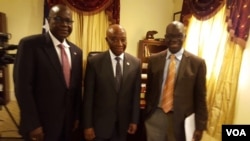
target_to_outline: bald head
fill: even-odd
[[[112,34],[121,33],[126,34],[126,31],[121,25],[117,24],[113,24],[109,26],[106,32],[106,35],[107,37]]]
[[[166,30],[165,39],[166,45],[167,45],[170,52],[174,54],[180,51],[182,47],[185,37],[185,32],[183,23],[182,23],[178,21],[174,21],[172,22],[167,26]]]
[[[114,24],[109,26],[106,32],[106,40],[108,44],[111,51],[117,56],[121,55],[125,50],[126,49],[127,41],[126,37],[126,33],[125,29],[120,25],[118,24]]]
[[[67,8],[69,7],[65,7],[67,6],[60,4],[56,4],[58,5],[54,5],[53,8],[52,6],[49,12],[49,17],[53,17],[58,13],[62,11],[64,11],[71,15],[71,13],[70,9]]]
[[[180,32],[184,34],[185,33],[184,28],[184,27],[183,23],[182,23],[178,21],[174,21],[168,25],[166,31],[167,32],[174,32],[174,30],[178,30],[176,31]]]

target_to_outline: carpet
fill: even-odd
[[[12,141],[10,140],[15,139],[15,141],[20,140],[21,138],[20,134],[18,133],[19,119],[19,109],[16,101],[11,101],[6,105],[1,105],[0,108],[0,141]]]

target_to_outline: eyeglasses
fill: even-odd
[[[64,23],[65,23],[69,25],[70,25],[75,21],[72,21],[72,20],[68,18],[56,17],[50,17],[51,20],[51,18],[57,23],[61,23],[59,24]]]
[[[171,39],[181,39],[185,36],[182,34],[168,34],[164,36],[166,37],[164,38]]]

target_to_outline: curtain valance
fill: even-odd
[[[72,8],[81,13],[94,14],[99,12],[103,10],[105,10],[105,11],[109,18],[110,23],[113,24],[119,24],[120,22],[120,0],[46,0],[49,6],[50,7],[56,4],[65,4]]]
[[[181,19],[184,21],[189,17],[192,15],[196,17],[196,18],[200,20],[204,20],[208,19],[214,15],[223,5],[224,4],[224,0],[184,0],[183,3],[181,15]]]
[[[82,12],[87,12],[94,13],[99,12],[103,10],[109,6],[113,1],[114,0],[64,0],[68,3],[73,7],[78,10]]]

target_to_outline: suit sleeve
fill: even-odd
[[[206,65],[204,60],[203,59],[199,66],[197,77],[196,79],[195,92],[194,98],[195,104],[194,108],[195,108],[196,129],[198,130],[202,130],[206,129],[208,116],[206,100]]]
[[[21,124],[26,125],[21,127],[24,127],[24,129],[19,129],[21,130],[20,132],[26,133],[34,129],[40,125],[39,115],[38,114],[36,104],[34,99],[33,86],[35,71],[35,60],[32,45],[33,44],[26,40],[21,40],[19,44],[18,48],[14,65],[14,75],[15,93],[17,101],[18,102],[21,113],[20,114],[21,118],[23,119]]]
[[[83,70],[82,66],[83,64],[82,57],[83,55],[81,50],[79,50],[78,53],[80,54],[78,59],[77,62],[78,63],[77,66],[78,66],[77,70],[77,74],[80,74],[76,77],[78,77],[76,83],[77,81],[76,86],[77,84],[76,88],[76,92],[75,99],[76,102],[75,107],[76,105],[75,111],[76,109],[75,114],[76,120],[81,120],[81,116],[82,116],[79,111],[83,110],[82,109],[82,95],[83,91],[82,93],[83,83]],[[78,72],[79,71],[81,72]]]
[[[83,104],[83,128],[89,128],[93,127],[93,105],[94,90],[95,86],[94,88],[95,81],[94,83],[95,77],[94,68],[90,62],[90,59],[87,60],[87,61],[85,77],[84,82],[84,87]]]
[[[146,106],[144,114],[146,115],[143,115],[147,118],[152,112],[153,108],[152,100],[154,100],[150,98],[152,98],[152,94],[149,92],[151,92],[152,84],[151,85],[152,81],[152,74],[153,76],[151,69],[152,71],[152,60],[150,57],[148,61],[147,75],[146,90],[145,96]]]
[[[140,99],[141,83],[141,69],[140,65],[141,67],[140,63],[141,64],[139,60],[137,64],[138,68],[137,66],[136,77],[135,88],[133,96],[134,96],[133,99],[133,112],[132,116],[133,114],[132,121],[130,122],[134,123],[138,123],[139,122],[140,108]]]

